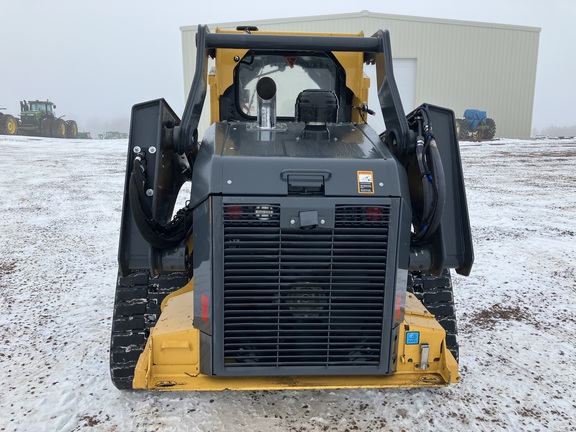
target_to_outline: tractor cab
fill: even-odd
[[[53,118],[56,116],[53,110],[57,107],[50,101],[41,101],[37,100],[28,102],[24,100],[20,102],[22,114],[31,112],[40,118],[48,117]]]

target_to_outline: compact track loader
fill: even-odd
[[[110,357],[112,382],[119,388],[166,390],[287,389],[370,387],[423,387],[442,386],[459,381],[457,331],[449,269],[468,276],[473,262],[472,241],[453,111],[427,104],[405,115],[394,78],[388,31],[379,31],[371,37],[356,35],[268,33],[249,27],[211,33],[206,26],[198,26],[196,72],[181,120],[162,99],[135,105],[132,112],[119,249],[119,272],[113,316]],[[363,66],[376,67],[378,102],[387,129],[380,134],[367,124],[369,80]],[[209,86],[211,124],[200,140],[198,127]],[[184,208],[175,210],[187,183]]]

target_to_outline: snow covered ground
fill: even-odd
[[[500,141],[461,144],[476,258],[471,277],[454,277],[460,332],[462,383],[441,389],[174,393],[119,392],[111,383],[108,370],[108,347],[116,272],[116,257],[127,141],[83,141],[0,136],[0,431],[366,431],[485,430],[576,431],[576,256],[576,140]]]

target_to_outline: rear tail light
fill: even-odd
[[[225,206],[225,211],[224,215],[226,220],[238,220],[242,217],[243,211],[243,210],[242,206],[227,206],[226,208]]]
[[[383,209],[380,207],[366,207],[365,210],[365,215],[367,220],[376,221],[382,220],[383,214]]]

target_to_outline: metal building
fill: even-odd
[[[486,111],[496,122],[496,136],[510,138],[529,138],[531,130],[540,28],[475,22],[393,15],[363,11],[358,13],[240,22],[208,24],[210,29],[233,29],[240,25],[253,25],[263,30],[353,33],[363,32],[368,37],[379,29],[386,29],[390,31],[394,64],[394,71],[406,114],[424,102],[451,108],[457,117],[461,117],[465,109],[471,108]],[[193,78],[196,58],[195,39],[198,25],[181,27],[184,71],[184,83],[187,94]],[[203,129],[207,127],[207,119],[203,119],[200,124]],[[378,103],[376,98],[368,102],[373,107]]]

